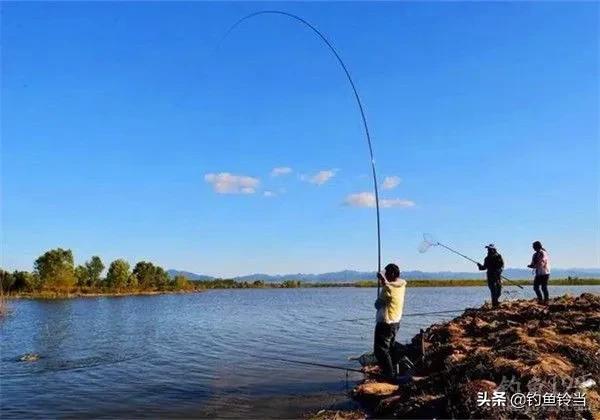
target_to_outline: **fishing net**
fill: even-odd
[[[427,250],[433,246],[435,246],[439,245],[439,242],[430,234],[425,233],[424,235],[423,233],[423,240],[420,245],[419,244],[418,250],[420,253],[424,253],[428,251]]]

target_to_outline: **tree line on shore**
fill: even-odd
[[[75,265],[72,251],[68,249],[56,248],[46,252],[35,260],[33,272],[15,271],[11,273],[0,269],[0,282],[3,292],[8,294],[39,293],[43,292],[66,293],[76,292],[83,293],[112,293],[154,291],[173,291],[193,289],[193,285],[183,276],[175,276],[171,278],[163,268],[146,261],[137,262],[132,268],[128,262],[123,259],[116,259],[109,264],[106,275],[102,275],[106,267],[99,256],[94,256],[81,265]]]
[[[285,288],[305,287],[300,281],[288,280],[278,284],[258,280],[251,282],[228,279],[218,279],[202,281],[191,281],[183,275],[170,276],[162,267],[146,261],[137,262],[133,267],[123,259],[116,259],[110,263],[104,275],[106,267],[100,256],[93,256],[83,264],[77,266],[74,262],[73,252],[69,249],[56,248],[45,252],[34,261],[34,270],[30,272],[16,270],[12,272],[0,269],[0,285],[2,293],[10,295],[60,295],[72,293],[91,294],[131,293],[181,291],[213,289],[268,288],[272,287]]]
[[[88,294],[130,294],[152,292],[189,291],[211,289],[283,288],[328,287],[375,287],[377,282],[369,280],[352,283],[313,283],[296,280],[286,280],[280,283],[273,283],[257,280],[250,282],[231,279],[218,279],[198,281],[191,281],[183,275],[170,276],[162,267],[146,261],[139,261],[132,267],[123,259],[117,259],[111,262],[104,276],[105,266],[100,256],[93,256],[83,264],[75,265],[72,250],[57,248],[46,252],[35,260],[33,272],[19,271],[10,272],[0,269],[0,290],[3,294],[14,295],[61,295],[73,293]],[[408,285],[414,287],[447,286],[481,286],[486,284],[484,280],[409,280]],[[556,285],[600,285],[600,280],[570,278],[551,281]],[[519,284],[528,284],[530,281],[518,280]]]

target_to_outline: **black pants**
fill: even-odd
[[[499,299],[501,295],[502,288],[501,279],[501,273],[488,273],[487,278],[488,286],[490,290],[491,294],[492,306],[496,308],[499,304]]]
[[[393,350],[396,334],[399,328],[399,323],[388,324],[384,322],[378,322],[375,328],[374,349],[374,353],[379,365],[382,370],[382,375],[392,377],[394,373],[394,366],[396,362],[394,359]]]
[[[542,299],[545,303],[549,298],[548,288],[549,274],[545,275],[536,275],[534,281],[534,290],[537,296],[538,301],[542,302]],[[543,293],[543,298],[540,290],[540,286]]]

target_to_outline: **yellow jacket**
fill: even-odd
[[[378,300],[380,303],[377,313],[377,322],[384,322],[388,324],[397,323],[401,320],[402,315],[407,282],[401,278],[393,282],[385,282],[382,288],[381,288]]]

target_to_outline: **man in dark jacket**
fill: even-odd
[[[504,266],[504,262],[501,255],[498,252],[494,244],[490,244],[485,247],[488,253],[484,260],[483,264],[478,263],[479,270],[487,270],[487,278],[488,286],[491,292],[492,306],[496,308],[499,304],[499,298],[501,294],[502,282],[502,277],[501,277]]]

